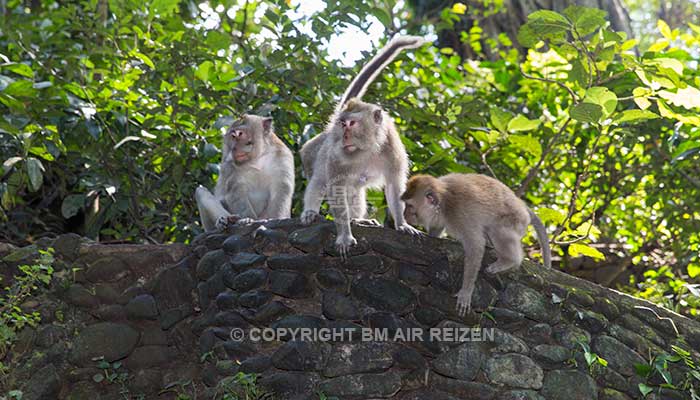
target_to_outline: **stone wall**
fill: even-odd
[[[197,394],[197,398],[216,398],[243,390],[234,377],[240,372],[258,375],[256,387],[279,399],[318,399],[323,396],[345,399],[619,399],[642,398],[637,384],[647,383],[656,389],[647,399],[687,399],[685,392],[658,388],[660,377],[647,382],[635,373],[635,364],[647,364],[652,357],[679,345],[700,361],[700,324],[651,304],[526,261],[521,268],[494,277],[481,271],[472,303],[473,311],[462,318],[455,313],[454,293],[461,282],[462,251],[454,241],[429,238],[417,239],[378,227],[353,227],[359,243],[345,262],[333,251],[334,227],[330,222],[302,228],[295,219],[274,222],[257,231],[257,225],[235,227],[225,234],[201,235],[189,246],[112,246],[87,243],[74,236],[63,236],[49,244],[57,249],[59,273],[51,292],[26,307],[40,310],[43,320],[38,329],[25,329],[9,357],[21,366],[10,373],[14,385],[23,389],[26,399],[70,399],[175,398],[177,393]],[[290,332],[299,327],[345,333],[331,340],[290,340]],[[423,332],[414,340],[361,340],[364,327],[390,333]],[[484,329],[469,331],[471,340],[429,340],[430,327],[443,332],[463,332],[468,326]],[[249,335],[267,327],[286,334],[273,341],[254,341]],[[680,362],[670,365],[674,382],[680,382],[688,371]],[[587,363],[583,348],[606,360],[607,367]],[[242,340],[234,340],[231,332],[243,332]],[[494,259],[487,253],[485,264]]]

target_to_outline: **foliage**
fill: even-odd
[[[175,0],[109,2],[98,0],[65,2],[41,1],[42,8],[29,10],[18,0],[9,0],[2,30],[3,63],[0,67],[0,158],[4,161],[0,189],[0,214],[5,238],[15,242],[53,232],[74,230],[102,240],[186,241],[200,231],[192,195],[198,183],[211,187],[216,179],[221,130],[237,113],[250,112],[274,116],[277,134],[294,150],[322,130],[336,99],[355,72],[330,59],[325,43],[347,25],[367,29],[371,16],[383,25],[388,35],[397,32],[430,36],[439,26],[452,24],[471,9],[448,6],[421,24],[412,19],[402,3],[327,2],[324,9],[302,16],[293,1],[258,2],[218,1],[199,4]],[[570,258],[586,256],[600,261],[609,253],[629,260],[637,278],[627,291],[642,294],[652,282],[637,283],[643,272],[666,266],[684,285],[655,285],[653,299],[676,295],[678,310],[695,316],[697,310],[691,283],[700,273],[699,167],[700,141],[698,50],[700,29],[691,24],[686,32],[659,22],[657,37],[640,47],[637,40],[610,29],[604,11],[571,6],[561,13],[543,9],[530,15],[517,36],[523,53],[505,36],[490,38],[494,61],[464,60],[450,50],[428,46],[398,58],[368,91],[367,100],[381,103],[395,118],[413,163],[411,171],[438,174],[475,171],[493,175],[518,191],[543,219],[554,236],[554,250],[566,266]],[[373,195],[370,209],[377,219],[385,215],[384,198]],[[293,215],[298,215],[304,182],[298,169]],[[474,28],[460,40],[480,43],[483,32]],[[486,7],[489,13],[507,13],[506,7]],[[683,295],[671,292],[683,286]]]
[[[272,394],[268,393],[259,387],[257,381],[258,375],[253,373],[249,374],[242,372],[238,372],[230,382],[225,380],[220,382],[223,391],[221,399],[224,400],[258,400],[273,399]]]
[[[653,357],[648,364],[639,364],[635,366],[637,375],[646,381],[638,384],[638,388],[641,394],[646,397],[647,395],[660,388],[665,388],[684,391],[692,400],[696,400],[700,399],[700,364],[698,364],[698,360],[694,360],[690,352],[680,347],[673,345],[672,350],[673,354],[663,353],[657,355]],[[682,367],[684,372],[679,381],[674,381],[674,377],[670,369],[671,364],[675,364],[678,368]],[[650,381],[660,376],[662,384],[652,384]]]

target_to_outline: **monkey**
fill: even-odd
[[[223,148],[219,174],[213,194],[201,185],[196,189],[195,198],[205,231],[223,230],[232,223],[247,224],[257,220],[278,219],[289,218],[291,214],[291,205],[294,188],[294,159],[291,150],[275,135],[271,118],[246,114],[233,123],[223,135]]]
[[[461,288],[457,294],[457,311],[461,317],[470,310],[472,295],[484,252],[487,237],[491,242],[497,255],[497,260],[488,266],[486,271],[493,274],[510,269],[521,264],[523,257],[521,241],[530,223],[534,226],[541,249],[545,266],[551,269],[551,253],[545,227],[535,213],[503,183],[486,175],[453,173],[438,178],[427,175],[415,175],[409,179],[406,190],[401,196],[401,200],[405,202],[405,220],[412,225],[421,225],[431,233],[445,232],[462,243],[464,250],[464,270]]]
[[[337,233],[335,245],[341,257],[345,258],[350,248],[358,243],[351,233],[350,221],[363,221],[367,211],[366,188],[384,188],[390,213],[394,219],[397,230],[415,235],[422,233],[405,222],[403,215],[403,204],[399,198],[405,187],[408,174],[408,155],[391,118],[380,106],[360,101],[368,85],[389,62],[403,49],[419,47],[426,42],[420,37],[399,37],[394,39],[365,66],[347,88],[340,101],[324,132],[304,145],[300,153],[304,170],[309,180],[304,196],[304,210],[301,216],[301,222],[307,225],[319,218],[319,211],[323,197],[328,197],[329,206],[336,223]]]

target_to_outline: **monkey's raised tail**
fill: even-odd
[[[365,93],[369,84],[373,82],[381,71],[385,67],[398,56],[401,51],[422,46],[426,42],[423,38],[416,36],[396,36],[376,55],[363,67],[357,76],[353,79],[343,95],[338,105],[339,108],[346,104],[349,99],[354,98],[360,99]]]
[[[531,223],[535,229],[538,241],[540,245],[543,258],[544,264],[547,268],[551,268],[551,251],[547,234],[546,229],[540,218],[530,209],[528,207],[528,211],[530,215]]]

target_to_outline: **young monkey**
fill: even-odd
[[[546,230],[541,221],[510,188],[494,178],[479,174],[460,174],[454,173],[438,178],[426,175],[418,175],[411,177],[401,198],[407,204],[404,213],[407,222],[413,225],[421,225],[426,228],[431,236],[439,236],[443,231],[461,242],[464,248],[464,269],[462,285],[457,295],[457,311],[461,317],[470,309],[472,295],[484,252],[487,237],[496,251],[497,260],[488,266],[486,272],[497,273],[519,265],[523,258],[521,241],[530,222],[534,226],[542,251],[545,267],[551,268],[551,255]]]

